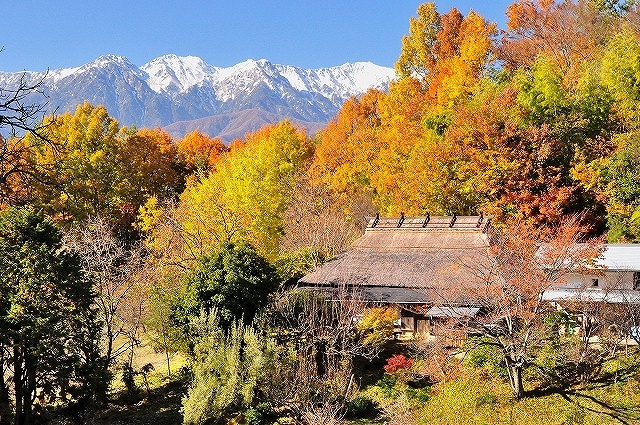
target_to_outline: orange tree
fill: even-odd
[[[583,271],[600,252],[602,239],[585,238],[577,217],[574,216],[553,227],[537,231],[523,222],[496,232],[486,256],[473,265],[460,265],[467,267],[472,267],[482,282],[471,288],[463,288],[466,292],[462,294],[456,289],[452,299],[458,299],[462,295],[470,298],[475,305],[481,308],[482,314],[476,319],[461,318],[457,321],[469,332],[481,337],[476,340],[481,344],[497,347],[502,356],[508,372],[509,380],[514,396],[521,399],[524,395],[523,370],[533,362],[537,352],[547,341],[549,335],[546,320],[555,309],[543,299],[543,293],[561,282],[566,273]]]

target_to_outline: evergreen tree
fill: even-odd
[[[81,273],[79,259],[63,247],[61,234],[54,224],[40,213],[27,208],[11,208],[0,213],[0,424],[8,424],[12,403],[15,425],[33,424],[36,414],[34,405],[55,402],[88,402],[104,382],[95,372],[101,361],[98,344],[99,325],[93,308],[94,296],[91,283]]]
[[[185,282],[185,292],[181,302],[180,310],[186,320],[199,314],[201,310],[210,311],[215,308],[219,312],[221,323],[226,329],[235,320],[243,318],[245,324],[251,323],[256,313],[268,304],[270,294],[278,287],[278,277],[274,267],[269,264],[251,245],[243,244],[225,243],[221,249],[208,256],[203,257],[196,268],[189,274]]]

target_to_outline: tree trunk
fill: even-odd
[[[23,390],[23,379],[22,360],[19,346],[17,343],[14,347],[14,378],[13,376],[14,386],[15,409],[14,422],[15,425],[24,425],[23,404],[24,397]]]
[[[522,366],[515,364],[511,364],[509,367],[510,372],[509,373],[511,387],[514,395],[516,399],[520,399],[524,397],[524,392],[522,376]]]
[[[0,425],[10,425],[11,408],[10,401],[10,397],[8,388],[7,383],[5,380],[5,358],[2,351],[0,351]]]
[[[23,406],[24,412],[24,424],[31,424],[33,421],[33,405],[35,400],[36,390],[36,362],[28,353],[25,357],[26,387],[26,391],[23,390],[24,398]]]
[[[168,375],[169,377],[171,376],[170,361],[170,354],[168,349],[165,349],[166,358],[168,371]]]

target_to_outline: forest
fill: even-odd
[[[525,394],[512,394],[505,367],[507,351],[474,337],[462,350],[393,341],[394,309],[363,306],[354,299],[332,304],[319,295],[295,290],[295,282],[308,271],[346,249],[362,233],[368,216],[467,215],[492,215],[496,227],[530,245],[504,243],[533,262],[536,242],[571,233],[570,241],[639,243],[640,235],[640,6],[633,0],[517,0],[507,8],[507,29],[501,30],[475,12],[438,11],[434,3],[420,4],[401,41],[395,79],[386,93],[374,89],[347,101],[328,125],[313,137],[286,121],[267,126],[229,144],[195,131],[175,141],[164,130],[121,126],[103,106],[83,103],[74,112],[42,117],[42,108],[24,100],[39,87],[23,85],[15,91],[0,90],[0,355],[0,425],[48,423],[127,423],[136,410],[145,413],[136,423],[239,424],[561,423],[566,424],[633,423],[640,420],[640,353],[632,346],[585,347],[578,335],[557,335],[562,318],[551,311],[531,313],[520,305],[517,318],[536,339],[523,357]],[[537,299],[539,294],[528,291],[520,299]],[[640,320],[638,311],[625,312]]]

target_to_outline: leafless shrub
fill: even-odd
[[[143,249],[140,245],[128,246],[115,236],[112,228],[104,218],[97,217],[74,227],[65,234],[64,242],[66,246],[80,255],[83,271],[94,282],[97,295],[96,301],[104,327],[103,333],[105,364],[105,370],[113,365],[116,360],[125,353],[129,353],[129,364],[133,358],[133,350],[139,343],[139,334],[145,301],[144,292],[138,283],[146,278],[140,275],[143,271]]]

